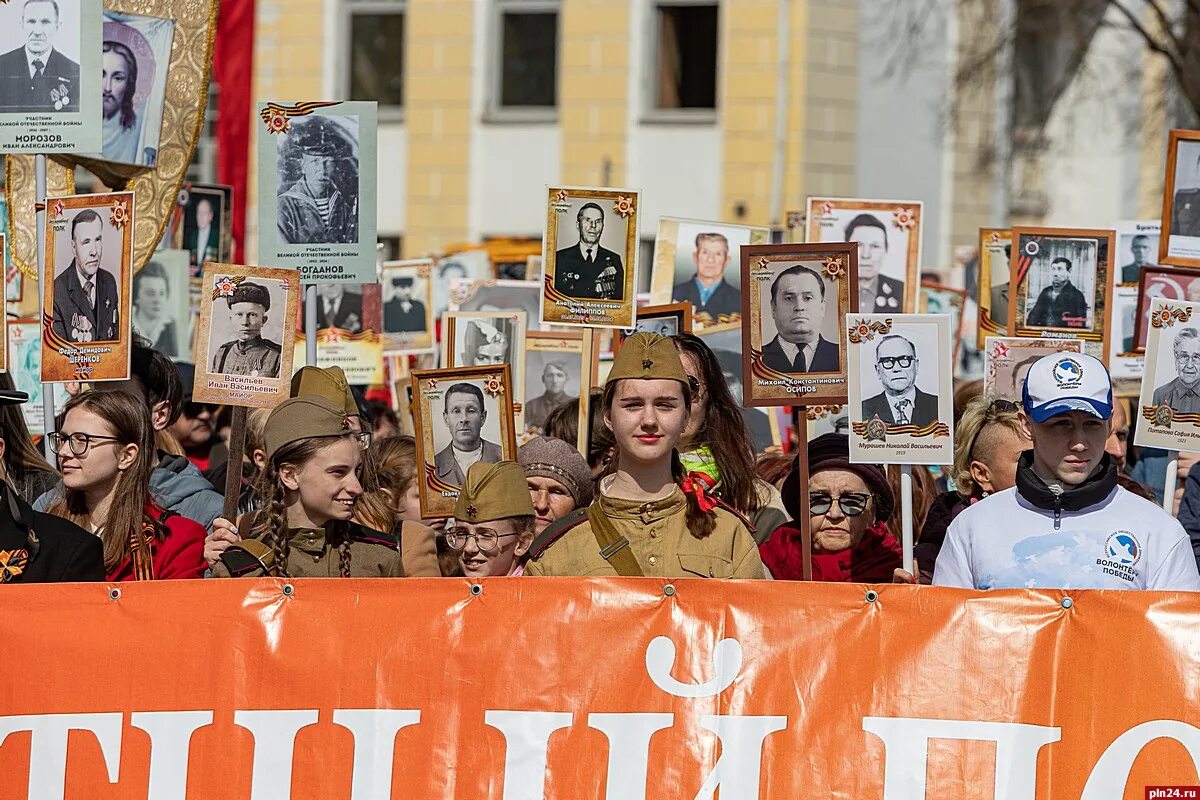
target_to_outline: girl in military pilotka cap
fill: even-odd
[[[612,474],[601,480],[598,496],[588,508],[550,525],[532,546],[525,573],[532,575],[604,575],[677,577],[760,578],[767,577],[746,520],[709,492],[710,483],[685,473],[675,448],[688,424],[692,392],[673,340],[653,334],[637,333],[623,342],[604,389],[602,408],[606,426],[612,430],[616,443]]]
[[[277,575],[283,577],[402,577],[403,571],[395,537],[352,522],[355,505],[363,490],[360,480],[362,449],[356,435],[351,431],[344,408],[322,397],[305,395],[284,401],[269,414],[265,432],[267,462],[256,488],[264,502],[264,508],[240,521],[241,540],[224,551],[213,569],[213,577]],[[220,518],[213,525],[229,532],[234,525]]]
[[[521,561],[533,540],[535,520],[534,511],[523,470],[516,462],[501,461],[494,463],[477,462],[471,465],[456,502],[453,524],[444,533],[446,544],[457,553],[464,576],[471,578],[498,576],[517,576],[523,573]]]

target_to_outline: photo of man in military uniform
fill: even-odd
[[[281,180],[288,181],[281,189],[277,205],[278,234],[281,242],[292,244],[357,243],[359,238],[357,141],[352,137],[349,127],[338,123],[335,117],[313,116],[292,121],[292,129],[281,151],[281,159],[288,163],[280,165]]]
[[[218,374],[276,378],[280,376],[281,345],[262,337],[262,330],[268,319],[267,313],[271,307],[270,291],[263,285],[244,280],[227,299],[229,314],[228,321],[237,337],[218,346],[212,360],[211,371]]]
[[[579,238],[578,243],[556,251],[554,288],[571,298],[620,300],[624,299],[624,269],[620,255],[602,246],[600,242],[605,226],[605,214],[600,205],[594,202],[587,202],[578,210],[576,220]]]

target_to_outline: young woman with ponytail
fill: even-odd
[[[348,426],[345,410],[322,397],[305,395],[287,400],[272,410],[265,427],[266,462],[254,487],[263,507],[241,518],[240,530],[226,519],[218,519],[213,526],[239,540],[221,552],[213,568],[213,577],[241,577],[271,575],[279,577],[400,577],[405,575],[394,535],[370,529],[353,520],[362,489],[362,449],[358,434]]]
[[[88,391],[71,399],[66,405],[62,430],[51,434],[63,477],[63,487],[46,512],[69,520],[99,537],[103,546],[106,581],[194,578],[202,577],[206,567],[203,557],[204,530],[198,523],[166,510],[152,501],[149,492],[149,476],[157,461],[152,423],[147,405],[122,391]]]
[[[676,448],[691,414],[692,391],[673,341],[657,335],[638,333],[624,341],[604,390],[602,406],[606,426],[612,431],[616,444],[609,475],[601,479],[598,496],[588,508],[554,522],[534,542],[525,575],[604,575],[674,577],[757,578],[767,577],[745,518],[712,493],[713,483],[703,476],[685,473]]]

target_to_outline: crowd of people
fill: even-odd
[[[56,463],[44,460],[19,411],[25,396],[0,374],[0,582],[104,581],[239,577],[640,576],[802,580],[805,576],[804,530],[811,532],[810,579],[831,582],[901,582],[974,589],[1036,587],[1200,590],[1200,464],[1184,456],[1175,516],[1164,511],[1138,473],[1154,474],[1153,453],[1130,452],[1128,409],[1116,399],[1103,363],[1075,353],[1084,377],[1065,389],[1056,377],[1057,353],[1031,364],[1018,402],[983,396],[980,384],[964,384],[955,392],[955,463],[939,469],[913,467],[914,569],[903,570],[898,467],[850,462],[847,436],[831,432],[806,441],[806,476],[797,455],[757,452],[714,352],[697,336],[636,333],[621,346],[602,390],[549,411],[539,434],[518,447],[516,461],[478,461],[467,468],[451,519],[421,519],[416,442],[400,433],[396,411],[350,386],[339,368],[302,367],[292,378],[290,400],[247,414],[244,463],[229,464],[227,410],[191,400],[193,372],[140,340],[134,343],[130,380],[99,385],[71,397],[49,438]],[[232,469],[241,487],[236,513],[225,517],[223,492]],[[588,442],[576,441],[581,402],[590,404]]]

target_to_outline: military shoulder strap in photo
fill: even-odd
[[[598,504],[594,504],[587,509],[588,519],[593,533],[600,548],[600,554],[619,575],[625,577],[640,577],[644,575],[627,538],[617,532],[613,525],[598,507]]]

